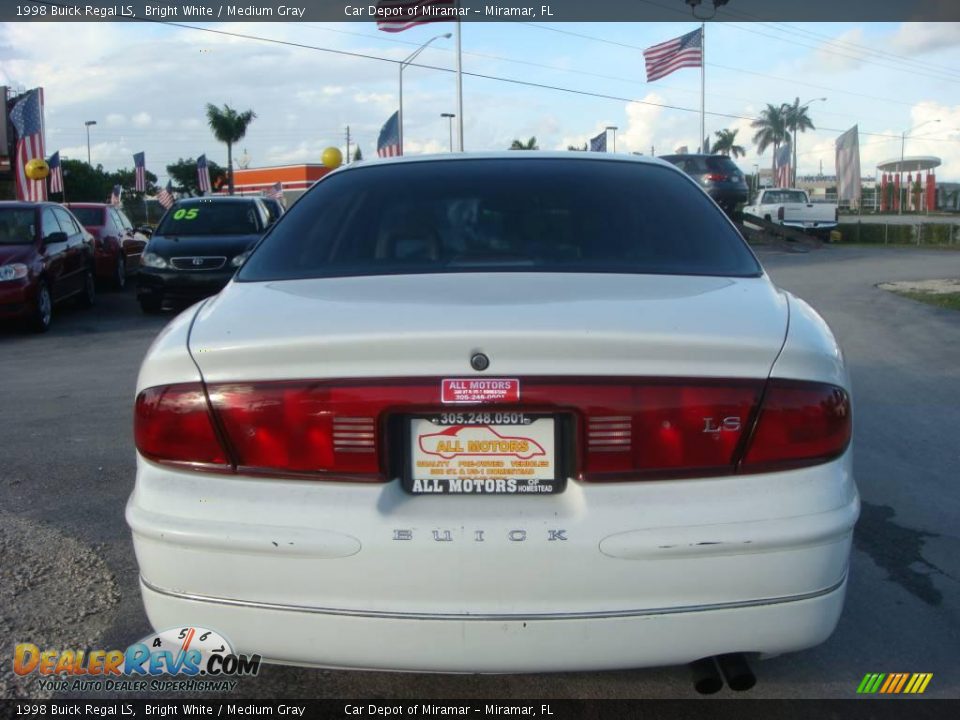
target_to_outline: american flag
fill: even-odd
[[[279,181],[264,191],[265,198],[266,197],[280,201],[284,200],[282,183]]]
[[[110,200],[110,203],[115,206],[119,206],[121,202],[122,189],[121,185],[117,184],[113,188]]]
[[[595,152],[607,152],[607,133],[605,129],[604,131],[589,140],[589,150]]]
[[[399,130],[399,111],[393,113],[383,126],[378,137],[377,146],[377,153],[379,157],[393,157],[402,155],[402,150],[400,145]]]
[[[161,189],[157,194],[157,200],[165,209],[169,209],[175,202],[172,191],[172,182],[168,181],[167,186]]]
[[[50,180],[49,189],[50,193],[64,193],[63,172],[59,152],[59,150],[52,155],[48,161],[50,172],[49,176]]]
[[[775,181],[776,187],[783,188],[791,187],[791,144],[788,142],[784,142],[775,153]]]
[[[378,14],[377,26],[379,30],[390,32],[400,32],[420,24],[430,22],[437,22],[454,19],[446,16],[431,17],[429,13],[435,8],[454,8],[457,0],[379,0],[376,5]]]
[[[16,131],[16,143],[14,161],[16,170],[15,177],[16,199],[28,201],[42,201],[47,199],[47,185],[45,180],[30,180],[26,175],[26,164],[32,159],[45,157],[43,127],[43,92],[40,87],[23,94],[10,111],[9,117]]]
[[[145,152],[140,152],[133,155],[135,166],[135,190],[138,192],[146,192]]]
[[[206,157],[205,154],[200,156],[197,160],[198,184],[201,192],[205,194],[211,192],[211,186],[210,175]]]
[[[702,41],[702,30],[698,29],[685,35],[651,47],[643,51],[646,65],[647,82],[651,82],[662,78],[683,67],[701,67],[703,62]]]

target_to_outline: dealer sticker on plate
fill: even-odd
[[[441,403],[446,404],[516,403],[520,401],[519,379],[487,378],[466,378],[464,379],[443,379],[441,387]]]
[[[554,417],[531,417],[519,412],[498,411],[494,412],[451,412],[428,417],[410,418],[410,449],[411,465],[406,484],[407,489],[415,494],[437,493],[446,494],[550,494],[559,490],[556,450],[556,422]]]

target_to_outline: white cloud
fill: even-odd
[[[929,53],[940,49],[956,47],[960,46],[960,23],[942,22],[944,23],[903,23],[897,31],[883,43],[883,48],[888,49],[901,55]]]
[[[648,153],[653,141],[658,125],[663,114],[663,108],[638,102],[631,102],[626,105],[625,111],[627,119],[627,125],[618,135],[618,150],[623,151]],[[642,100],[649,103],[664,103],[664,99],[656,93],[650,92]]]
[[[149,113],[145,112],[140,112],[133,116],[132,121],[133,125],[137,127],[145,127],[151,125],[151,117]]]
[[[869,59],[869,54],[851,45],[865,46],[864,34],[862,28],[858,27],[842,33],[827,42],[821,43],[808,62],[807,66],[808,70],[814,73],[838,73],[850,71],[860,68],[863,64],[864,58]]]

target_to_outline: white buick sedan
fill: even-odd
[[[412,158],[357,164],[323,178],[278,222],[222,293],[180,314],[153,343],[139,373],[135,409],[136,485],[127,507],[147,614],[154,627],[203,626],[221,631],[238,650],[274,661],[330,667],[453,672],[517,672],[628,668],[771,655],[815,646],[831,635],[841,613],[859,499],[852,473],[850,380],[831,330],[809,305],[775,286],[725,214],[684,173],[658,160],[593,154],[515,153]]]

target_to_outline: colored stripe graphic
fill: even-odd
[[[857,694],[923,694],[933,677],[933,673],[866,673],[857,688]]]

